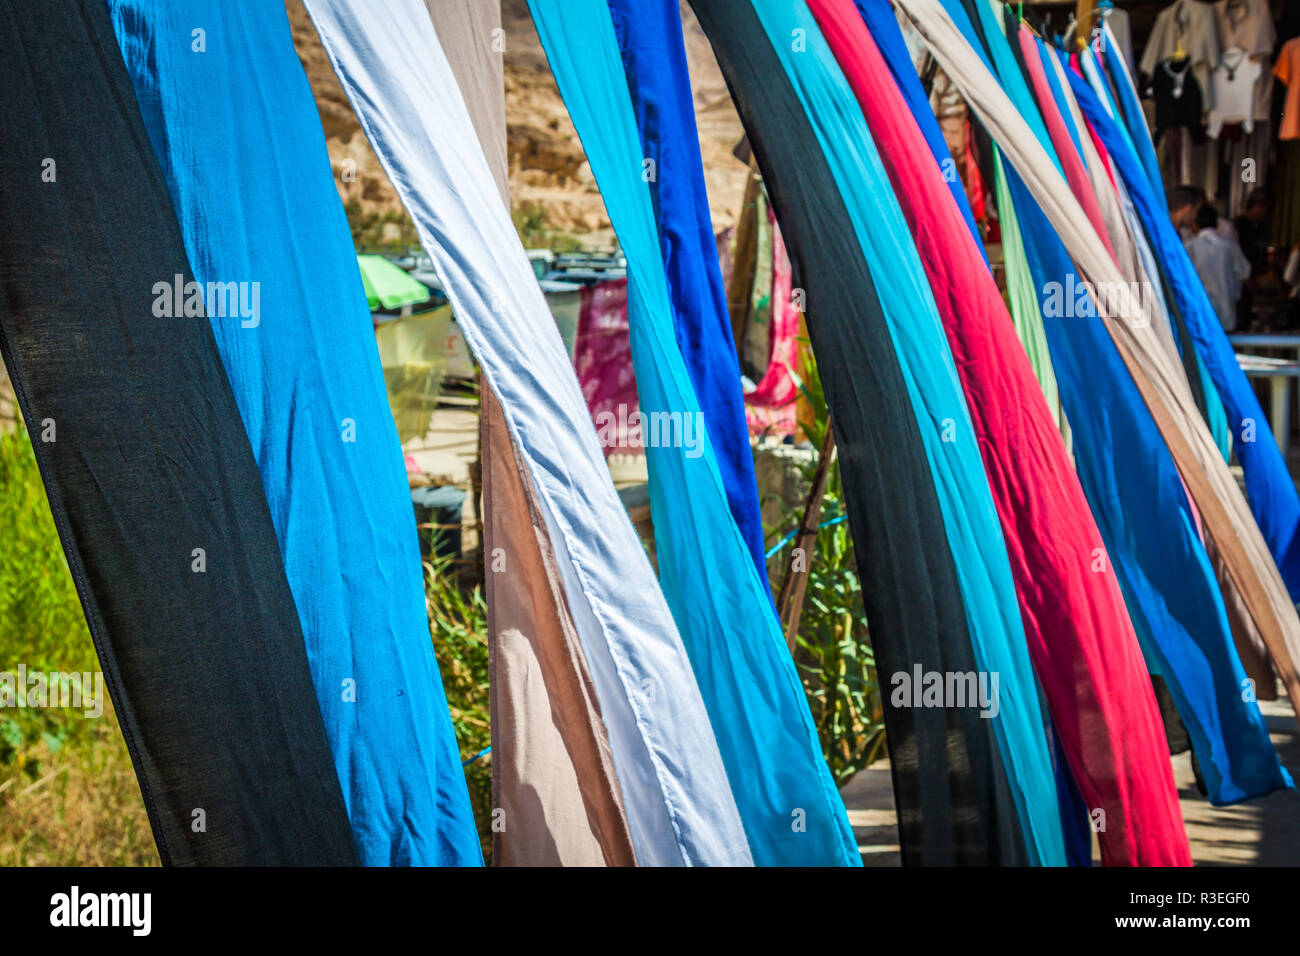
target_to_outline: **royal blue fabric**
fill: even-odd
[[[647,172],[671,300],[676,337],[703,412],[732,514],[766,585],[767,579],[763,526],[741,383],[741,374],[726,301],[706,189],[679,10],[671,4],[628,0],[608,0],[636,117],[644,159],[654,164]]]
[[[878,292],[926,448],[962,590],[975,657],[985,671],[1000,673],[1002,711],[991,720],[1012,788],[1031,861],[1039,865],[1064,865],[1066,861],[1053,775],[1039,699],[1002,532],[952,355],[920,258],[857,100],[804,0],[753,0],[753,6],[809,117],[851,217]]]
[[[1234,447],[1244,472],[1248,503],[1293,599],[1300,600],[1300,549],[1295,538],[1300,521],[1300,497],[1254,392],[1236,360],[1236,356],[1176,230],[1163,211],[1133,152],[1127,148],[1120,130],[1086,81],[1071,71],[1069,78],[1082,112],[1111,155],[1111,159],[1128,190],[1157,258],[1162,262],[1180,315],[1225,407],[1234,433]],[[1253,440],[1246,440],[1248,423],[1253,423]]]
[[[369,865],[481,865],[482,857],[461,763],[434,655],[425,609],[420,553],[400,445],[388,403],[374,334],[348,225],[337,194],[316,105],[294,47],[282,0],[107,0],[111,17],[153,147],[161,162],[197,281],[260,283],[258,318],[209,317],[260,471],[304,635],[312,676],[361,861]]]
[[[919,77],[913,65],[901,30],[889,0],[856,0],[857,9],[868,27],[897,85],[918,123],[936,161],[944,172],[945,178],[981,254],[987,260],[987,252],[981,237],[955,160],[952,156]]]
[[[1241,701],[1240,684],[1245,675],[1235,648],[1222,599],[1175,463],[1126,366],[1086,296],[1075,298],[1075,312],[1057,316],[1044,314],[1044,325],[1063,404],[1074,433],[1076,466],[1149,664],[1165,676],[1201,763],[1212,802],[1223,805],[1290,785],[1290,778],[1278,762],[1257,704]],[[1067,252],[1016,170],[1007,164],[1006,174],[1036,288],[1044,292],[1057,282],[1062,290],[1083,288]]]
[[[860,865],[861,861],[844,806],[826,765],[801,684],[773,609],[766,583],[761,580],[729,508],[710,432],[699,430],[700,448],[647,444],[651,505],[661,585],[685,643],[719,746],[756,865]],[[695,422],[702,418],[693,380],[676,341],[672,305],[651,192],[642,175],[642,143],[607,0],[528,0],[539,36],[628,261],[629,327],[640,409],[644,415],[672,414]]]

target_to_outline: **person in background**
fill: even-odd
[[[1186,185],[1181,185],[1171,190],[1168,196],[1168,203],[1171,221],[1185,242],[1196,235],[1196,218],[1198,211],[1205,203],[1204,192],[1197,187]]]
[[[1266,284],[1272,280],[1266,278],[1271,271],[1276,272],[1271,261],[1272,257],[1271,196],[1262,189],[1254,189],[1247,197],[1242,212],[1234,220],[1239,245],[1250,264],[1251,276],[1243,286],[1242,296],[1237,307],[1239,329],[1248,330],[1254,323],[1256,292],[1267,292]]]
[[[1194,220],[1196,231],[1192,237],[1184,239],[1184,245],[1205,287],[1218,318],[1227,332],[1235,331],[1237,324],[1237,302],[1241,296],[1242,282],[1250,276],[1251,266],[1236,242],[1226,238],[1218,231],[1219,215],[1212,204],[1204,203],[1195,213]]]

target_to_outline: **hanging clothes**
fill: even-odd
[[[771,430],[781,435],[793,435],[796,426],[795,403],[799,394],[800,370],[799,343],[802,298],[794,291],[789,258],[773,213],[768,209],[772,253],[771,286],[772,319],[765,372],[753,390],[745,394],[749,427],[759,432]]]
[[[481,390],[481,467],[483,488],[484,550],[491,573],[484,575],[488,621],[492,764],[492,808],[501,812],[509,825],[492,829],[494,866],[634,865],[635,858],[609,744],[582,647],[564,593],[554,551],[536,495],[494,392],[486,385]],[[492,41],[501,27],[500,4],[494,0],[426,0],[425,4],[465,102],[502,201],[509,208],[503,63]],[[564,293],[577,313],[580,293]],[[556,297],[548,295],[548,307],[556,315]]]
[[[644,443],[632,414],[637,408],[638,399],[629,332],[627,279],[614,279],[584,287],[574,350],[574,368],[604,454],[644,454]]]
[[[1253,105],[1248,115],[1256,122],[1268,121],[1271,113],[1272,78],[1268,69],[1277,40],[1276,32],[1269,0],[1218,0],[1213,6],[1220,47],[1226,60],[1228,51],[1238,50],[1261,65],[1261,71],[1255,76],[1252,97]],[[1216,103],[1216,110],[1223,109]]]
[[[648,94],[631,93],[646,79],[639,71],[625,77],[618,30],[622,15],[610,13],[609,0],[530,0],[530,8],[543,46],[628,261],[629,322],[640,409],[652,422],[678,415],[685,423],[698,422],[694,445],[647,441],[651,506],[661,584],[693,664],[756,865],[862,865],[842,801],[826,766],[804,692],[773,609],[765,575],[760,579],[749,562],[744,539],[728,508],[713,437],[675,335],[670,290],[682,273],[667,276],[656,224],[674,199],[661,190],[657,206],[639,160],[645,143],[634,105]],[[672,62],[676,46],[684,48],[676,7],[660,4],[662,17],[637,16],[635,29],[646,46]],[[675,154],[673,123],[660,112],[652,155],[668,157]],[[686,173],[671,163],[655,171],[660,180]]]
[[[1153,79],[1162,72],[1161,66],[1175,59],[1189,68],[1196,87],[1204,95],[1203,108],[1207,111],[1215,106],[1209,83],[1211,72],[1220,59],[1220,47],[1214,7],[1210,4],[1191,0],[1177,0],[1158,14],[1139,64],[1142,73]]]
[[[152,144],[160,159],[199,283],[250,284],[259,291],[261,314],[253,318],[212,314],[209,319],[256,455],[306,642],[307,654],[362,862],[367,865],[482,865],[482,856],[460,757],[430,640],[416,528],[400,445],[388,404],[372,323],[359,278],[352,239],[336,190],[317,110],[292,41],[286,10],[280,0],[256,0],[236,6],[205,0],[109,0],[108,7]],[[204,23],[203,53],[191,50],[195,23]]]
[[[691,5],[716,55],[760,166],[789,250],[796,285],[807,292],[806,319],[834,426],[847,508],[863,592],[879,674],[976,671],[960,590],[932,477],[902,371],[854,227],[824,153],[807,145],[818,142],[809,117],[749,0],[701,0]],[[920,708],[889,705],[887,697],[884,713],[904,864],[982,864],[1024,861],[1017,820],[991,727],[970,708]]]
[[[1128,842],[1140,843],[1149,820],[1162,820],[1170,830],[1179,813],[1164,743],[1151,716],[1147,672],[1115,576],[1092,571],[1102,540],[1055,424],[1013,330],[1001,297],[946,190],[938,166],[915,162],[924,142],[852,0],[810,0],[811,7],[854,88],[917,244],[961,376],[1015,575],[1028,647],[1066,755],[1091,807],[1104,809],[1109,825],[1098,835],[1108,860],[1124,860]],[[1169,850],[1157,843],[1139,851],[1153,861]]]
[[[53,0],[42,4],[6,5],[0,13],[0,108],[15,132],[0,142],[0,349],[28,428],[55,522],[137,779],[162,864],[215,866],[356,865],[357,853],[312,681],[300,625],[254,456],[205,313],[206,288],[194,282],[176,215],[143,123],[103,0]]]
[[[339,0],[307,0],[306,5],[361,124],[417,227],[487,381],[501,401],[507,424],[534,481],[607,730],[638,864],[646,865],[749,864],[751,857],[709,720],[679,635],[644,552],[609,477],[571,364],[475,138],[471,120],[428,16],[420,0],[389,0],[358,6]]]
[[[678,344],[694,385],[715,454],[732,515],[750,551],[761,581],[767,587],[764,533],[735,343],[731,333],[724,288],[713,248],[714,238],[679,10],[667,3],[646,4],[632,0],[608,0],[643,148],[642,161],[655,211]],[[773,317],[778,305],[771,303]]]

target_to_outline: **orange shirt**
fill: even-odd
[[[1273,71],[1275,76],[1288,87],[1279,138],[1285,140],[1300,139],[1300,36],[1288,41],[1283,47]]]

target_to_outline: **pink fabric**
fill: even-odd
[[[1053,418],[1000,295],[937,164],[916,160],[930,154],[923,136],[852,0],[807,0],[859,101],[912,233],[936,299],[968,403],[1015,577],[1029,650],[1069,764],[1091,811],[1104,810],[1106,826],[1098,835],[1105,864],[1191,865],[1190,850],[1182,822],[1164,732],[1141,653],[1114,574],[1092,571],[1097,554],[1105,555],[1102,540]]]
[[[1060,160],[1071,190],[1082,206],[1087,217],[1106,247],[1112,261],[1118,262],[1103,219],[1097,198],[1093,190],[1086,170],[1057,106],[1045,73],[1035,38],[1028,29],[1021,27],[1017,37],[1030,80],[1051,140]]]
[[[768,365],[755,390],[745,395],[747,417],[751,430],[792,434],[796,426],[795,402],[798,395],[798,387],[791,373],[797,369],[798,357],[799,304],[793,297],[791,265],[774,215],[770,209],[768,213],[772,239],[772,259],[771,320]]]
[[[575,342],[575,369],[606,456],[616,453],[639,454],[644,452],[633,415],[639,408],[629,335],[626,279],[617,279],[584,288]]]

